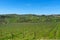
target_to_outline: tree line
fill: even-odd
[[[6,24],[7,23],[21,23],[25,22],[28,23],[26,22],[30,23],[34,23],[47,22],[60,22],[60,15],[31,15],[33,14],[25,15],[20,15],[14,14],[10,14],[8,15],[0,15],[0,23]]]

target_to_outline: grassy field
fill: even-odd
[[[0,40],[32,40],[45,39],[60,39],[60,23],[58,22],[55,23],[51,22],[43,22],[39,23],[16,23],[4,24],[0,24]]]

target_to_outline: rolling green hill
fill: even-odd
[[[12,14],[8,15],[10,14],[6,15],[0,15],[0,20],[1,22],[0,23],[4,23],[2,22],[6,23],[4,22],[9,23],[24,23],[22,22],[34,23],[47,22],[60,22],[60,16],[58,15],[31,15],[33,14],[22,15]]]
[[[60,15],[30,15],[32,14],[26,15],[19,15],[13,14],[10,14],[6,15],[0,15],[0,40],[40,40],[41,39],[46,40],[44,39],[48,40],[52,39],[51,40],[57,39],[56,40],[60,39]]]

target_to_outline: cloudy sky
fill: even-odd
[[[0,0],[0,14],[60,14],[60,0]]]

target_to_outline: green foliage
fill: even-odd
[[[0,24],[2,22],[6,23],[4,22],[9,23],[24,23],[22,22],[34,23],[47,22],[60,22],[60,17],[59,16],[49,15],[21,15],[12,14],[8,15],[0,15]]]
[[[31,40],[44,39],[59,39],[60,37],[60,20],[59,22],[60,18],[59,16],[51,15],[46,16],[48,15],[0,15],[0,40]]]
[[[58,23],[56,22],[54,23],[54,22],[51,22],[50,23],[48,22],[47,24],[46,22],[41,22],[41,23],[11,23],[11,24],[4,24],[4,25],[2,25],[2,27],[0,27],[0,39],[4,40],[3,39],[5,40],[5,39],[7,40],[10,39],[10,40],[13,39],[13,40],[34,40],[34,39],[41,39],[42,37],[43,39],[57,39],[60,38],[60,34],[59,33],[60,33],[60,29],[59,28],[60,28],[60,23]],[[1,26],[1,25],[0,25]]]

